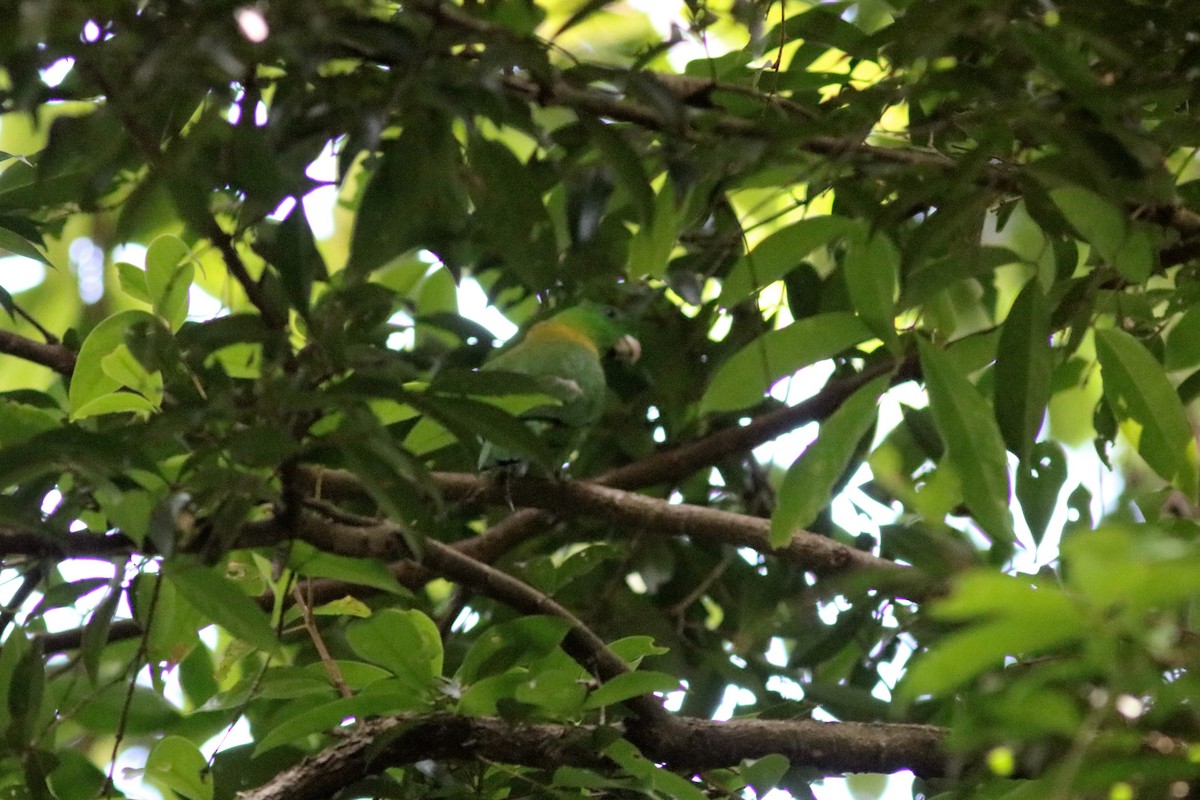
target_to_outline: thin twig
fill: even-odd
[[[293,584],[292,589],[294,599],[301,612],[304,626],[331,681],[342,697],[347,698],[353,695],[336,661],[332,656],[315,622],[311,608],[311,600],[307,600],[302,594],[298,584]]]
[[[107,775],[96,797],[104,797],[113,791],[113,777],[121,745],[123,741],[137,683],[137,675],[146,660],[149,649],[150,634],[164,579],[160,572],[155,578],[146,616],[147,621],[136,652],[131,661],[132,671],[117,722]]]

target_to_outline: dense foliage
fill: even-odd
[[[91,798],[157,790],[185,798],[728,796],[778,787],[805,798],[824,777],[912,771],[914,796],[1184,798],[1200,781],[1197,448],[1191,413],[1200,390],[1200,5],[1184,0],[897,0],[682,3],[675,26],[650,24],[666,4],[551,0],[300,0],[274,3],[18,0],[0,29],[0,306],[0,637],[0,793],[11,798]],[[521,411],[554,401],[529,377],[478,368],[500,348],[495,308],[518,326],[587,300],[617,309],[642,344],[639,363],[608,363],[603,420],[574,438],[568,466]],[[520,453],[529,472],[479,473],[481,448]],[[851,779],[857,797],[875,796],[883,782]],[[494,316],[461,305],[482,288]]]

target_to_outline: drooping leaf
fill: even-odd
[[[1009,484],[1006,451],[991,409],[977,390],[944,352],[920,339],[920,357],[934,419],[945,443],[948,456],[960,478],[965,502],[982,528],[991,536],[998,555],[1005,554],[1015,539],[1009,507]]]
[[[1053,353],[1050,347],[1050,310],[1038,281],[1035,277],[1028,282],[1015,301],[1003,326],[997,351],[994,386],[994,403],[996,420],[1007,447],[1023,461],[1027,458],[1041,428],[1050,396],[1054,362]]]
[[[1050,440],[1033,444],[1029,454],[1022,458],[1016,472],[1015,492],[1020,504],[1035,544],[1039,544],[1047,530],[1058,503],[1062,488],[1068,475],[1067,458],[1061,445]]]
[[[925,694],[940,695],[958,688],[990,668],[999,668],[1005,658],[1039,654],[1044,649],[1073,641],[1089,635],[1089,620],[1065,593],[1055,588],[1034,588],[1025,576],[1009,576],[977,571],[960,578],[950,596],[938,604],[936,614],[946,620],[970,621],[966,628],[939,641],[936,647],[915,660],[898,688],[898,696],[910,700]]]
[[[882,392],[886,390],[889,379],[885,376],[874,380],[859,389],[822,423],[818,437],[789,468],[779,490],[779,498],[771,523],[770,544],[774,547],[786,546],[795,531],[811,524],[831,499],[830,495],[846,469],[863,436],[873,427],[876,419],[876,405]]]
[[[663,182],[655,197],[651,222],[641,226],[629,243],[629,258],[631,274],[659,278],[666,273],[669,256],[674,248],[680,225],[680,210],[677,205],[675,187],[669,178]]]
[[[377,560],[353,558],[320,551],[305,542],[297,541],[291,546],[289,567],[301,575],[317,578],[331,578],[363,586],[368,586],[405,597],[409,593],[388,570],[385,564]]]
[[[1200,305],[1194,305],[1187,310],[1171,330],[1167,339],[1165,355],[1165,365],[1168,370],[1177,370],[1190,368],[1200,364]]]
[[[465,228],[466,202],[461,178],[462,170],[460,146],[453,134],[448,119],[430,116],[420,122],[405,126],[400,137],[384,146],[375,171],[364,193],[354,222],[348,267],[352,275],[365,275],[415,247],[423,246],[432,249],[445,259],[453,255],[447,251]]]
[[[488,247],[495,250],[509,269],[534,291],[540,291],[552,284],[558,256],[554,227],[542,197],[542,192],[535,179],[536,171],[521,163],[513,152],[501,143],[475,136],[471,141],[468,153],[472,169],[478,173],[478,180],[472,184],[472,196],[476,207],[473,217]]]
[[[665,673],[639,670],[618,675],[607,681],[588,695],[585,708],[593,709],[615,704],[637,696],[655,693],[667,693],[677,690],[680,686],[678,678]]]
[[[894,320],[900,254],[887,235],[881,232],[863,232],[851,238],[842,267],[850,299],[859,316],[874,333],[894,350],[898,345]]]
[[[1194,500],[1197,496],[1198,464],[1197,446],[1182,403],[1159,363],[1138,340],[1117,328],[1096,331],[1096,345],[1104,386],[1104,396],[1113,413],[1120,422],[1122,431],[1154,471]]]

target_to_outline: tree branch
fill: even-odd
[[[788,563],[819,576],[828,576],[857,572],[869,572],[884,586],[924,594],[931,588],[917,571],[807,531],[795,531],[786,547],[776,549],[769,544],[770,520],[700,506],[670,503],[660,499],[586,482],[548,480],[531,478],[513,479],[501,484],[483,477],[459,473],[434,473],[433,478],[446,498],[504,504],[508,502],[545,509],[558,516],[599,518],[632,531],[646,531],[653,534],[685,537],[726,545],[751,548],[765,555],[775,556]]]
[[[516,724],[494,718],[442,713],[375,719],[361,724],[348,736],[274,776],[269,782],[239,796],[244,800],[320,800],[369,775],[424,760],[487,761],[543,768],[570,766],[606,772],[616,766],[600,753],[612,729],[593,725]],[[886,773],[908,768],[922,778],[946,775],[945,730],[933,726],[878,723],[826,723],[809,720],[734,720],[723,722],[681,719],[675,739],[642,748],[646,758],[685,772],[738,766],[741,762],[779,752],[795,766],[806,766],[832,774],[852,772]]]
[[[72,375],[76,361],[76,353],[63,345],[38,342],[10,331],[0,330],[0,352],[47,367],[68,379]]]
[[[830,380],[817,394],[792,406],[783,407],[759,416],[746,425],[724,428],[698,440],[673,448],[601,474],[592,480],[603,485],[626,489],[638,489],[657,484],[678,482],[698,470],[715,464],[730,454],[748,451],[787,432],[811,422],[824,420],[858,389],[880,376],[895,372],[893,385],[917,378],[919,366],[914,355],[898,361],[887,360],[871,366],[852,376]]]

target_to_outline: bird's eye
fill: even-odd
[[[604,316],[610,319],[617,319],[618,313],[616,309],[611,307],[603,307],[602,312]]]

